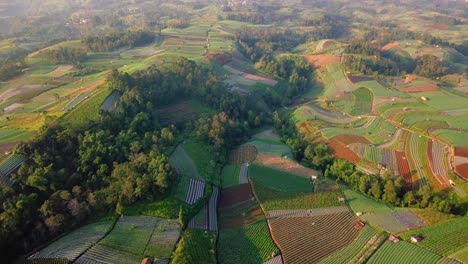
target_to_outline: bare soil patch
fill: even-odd
[[[455,167],[455,172],[463,179],[468,181],[468,164],[463,164]]]
[[[419,86],[414,86],[402,88],[401,91],[407,93],[411,93],[426,92],[439,91],[440,89],[435,85],[417,85]]]
[[[246,183],[247,184],[243,184],[236,186],[224,189],[221,190],[219,205],[220,208],[231,207],[238,205],[251,199],[252,199],[253,195],[250,186],[250,184]]]
[[[366,144],[370,144],[370,141],[369,141],[365,138],[361,136],[351,135],[339,135],[332,138],[341,142],[346,145],[348,145],[352,143],[359,143]]]
[[[468,147],[459,147],[455,148],[455,155],[457,156],[468,157]]]
[[[383,51],[387,51],[399,46],[399,43],[395,41],[393,42],[391,42],[387,44],[383,47],[382,48]]]
[[[255,161],[265,166],[269,167],[288,172],[290,173],[307,177],[316,176],[320,173],[316,171],[303,166],[286,158],[278,157],[265,154],[259,153]]]
[[[270,86],[275,86],[277,83],[277,81],[271,78],[266,77],[258,75],[259,74],[254,74],[246,73],[244,76],[244,78],[258,82],[260,82]]]
[[[340,63],[340,56],[336,55],[328,54],[318,54],[314,55],[308,55],[304,56],[307,62],[315,66],[316,67],[321,68],[327,65],[331,64],[335,64]]]
[[[236,216],[228,217],[221,217],[220,220],[220,229],[226,229],[235,228],[241,226],[246,226],[254,223],[265,218],[263,212],[259,206],[257,206],[257,207],[249,211]]]

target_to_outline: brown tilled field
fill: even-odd
[[[406,184],[405,188],[408,190],[411,190],[412,188],[412,178],[410,168],[404,152],[396,151],[395,154],[397,160],[398,170],[399,174],[403,176],[405,180]]]
[[[250,186],[250,184],[246,183],[247,184],[243,184],[236,186],[224,189],[221,190],[219,205],[220,208],[232,207],[240,204],[251,199],[253,196]]]
[[[279,247],[283,255],[285,263],[291,264],[316,263],[345,246],[353,242],[359,232],[354,226],[356,219],[348,210],[347,212],[317,216],[305,217],[291,217],[277,218],[269,221],[273,239]]]
[[[421,85],[419,86],[415,86],[407,87],[400,89],[402,92],[409,93],[428,92],[437,91],[441,90],[436,86],[434,85]]]
[[[267,154],[259,153],[256,158],[255,162],[259,163],[265,166],[284,171],[294,174],[309,177],[313,175],[317,176],[320,173],[316,171],[303,166],[297,163],[285,158],[273,156]]]
[[[338,158],[344,159],[350,162],[356,163],[360,160],[359,156],[347,147],[348,146],[341,141],[340,141],[334,138],[333,138],[327,142],[327,144],[332,150],[335,156]]]
[[[309,63],[315,66],[316,67],[320,68],[330,64],[335,64],[340,63],[340,56],[336,55],[328,54],[319,54],[315,55],[307,55],[304,57],[308,63]]]
[[[353,135],[338,135],[332,138],[343,143],[342,144],[346,145],[346,146],[352,143],[359,143],[366,144],[370,144],[370,140],[369,142],[365,137]]]
[[[455,148],[455,155],[457,156],[468,157],[468,147],[459,147]]]
[[[455,172],[463,179],[468,181],[468,164],[463,164],[455,167]]]
[[[250,163],[254,161],[256,157],[257,153],[256,147],[252,146],[242,146],[232,151],[231,152],[229,156],[229,163],[232,164],[236,165],[240,165],[244,163]]]

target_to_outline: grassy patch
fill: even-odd
[[[352,92],[353,94],[354,100],[354,104],[353,108],[351,112],[352,115],[362,115],[370,113],[372,109],[373,94],[372,93],[369,89],[362,87]]]
[[[140,215],[158,217],[162,218],[173,219],[178,217],[179,208],[185,205],[174,196],[170,196],[162,200],[149,202],[140,202],[130,206],[126,206],[124,209],[124,215],[132,216],[136,216]]]
[[[240,166],[238,165],[226,165],[223,169],[222,173],[221,184],[223,188],[225,188],[239,184],[239,180]]]
[[[90,121],[95,121],[99,120],[100,114],[100,107],[105,99],[109,96],[112,91],[111,89],[104,89],[99,91],[94,95],[90,98],[86,100],[71,111],[62,117],[59,122],[66,126],[77,127]]]

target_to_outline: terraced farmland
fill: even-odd
[[[144,255],[152,256],[159,259],[164,259],[168,260],[171,255],[180,236],[181,232],[181,227],[177,219],[158,219],[150,239],[148,243],[144,252]]]
[[[282,252],[285,263],[316,263],[333,253],[346,246],[352,243],[360,231],[354,228],[355,219],[349,211],[336,214],[306,217],[290,217],[278,218],[269,220],[273,238],[278,244]]]
[[[352,110],[350,114],[355,115],[362,115],[370,113],[372,111],[373,95],[371,91],[369,89],[361,87],[356,90],[355,89],[352,93],[354,98],[354,105]]]
[[[420,229],[416,231],[405,234],[402,238],[408,239],[413,234],[423,235],[424,239],[420,242],[418,244],[440,255],[447,256],[465,248],[468,243],[468,234],[467,230],[468,224],[468,217],[458,217],[446,221],[442,223]]]
[[[89,92],[85,92],[80,94],[75,97],[63,107],[62,106],[62,110],[66,111],[74,109],[75,107],[90,96],[92,94]]]
[[[219,189],[217,187],[213,187],[213,191],[211,196],[208,202],[190,221],[188,225],[189,228],[196,228],[209,231],[218,231],[217,210],[217,205],[219,193]]]
[[[189,185],[185,199],[185,202],[190,205],[194,204],[204,195],[205,183],[202,181],[197,180],[190,178],[190,181]]]
[[[121,95],[117,91],[113,91],[104,101],[102,104],[100,109],[104,111],[109,111],[113,110],[116,106],[119,100]]]
[[[428,144],[428,156],[430,165],[433,173],[436,177],[440,184],[445,187],[449,186],[448,180],[446,179],[447,175],[446,165],[447,163],[448,152],[446,152],[446,146],[442,143],[438,141],[434,141],[430,140]]]
[[[154,228],[159,221],[158,218],[143,216],[125,216],[121,217],[113,229],[104,239],[99,242],[99,245],[107,246],[116,250],[142,257],[143,255],[147,244],[151,237]]]
[[[238,165],[226,165],[223,169],[222,173],[221,184],[223,188],[227,188],[239,184],[239,180],[240,166]]]
[[[10,187],[14,184],[13,183],[10,178],[10,174],[12,173],[21,166],[21,165],[27,158],[21,155],[17,155],[15,154],[10,156],[0,163],[0,185],[3,186]]]
[[[376,230],[371,227],[366,225],[360,232],[357,238],[349,245],[339,250],[338,251],[322,260],[320,263],[325,264],[351,263],[350,261],[355,258],[355,257],[368,243],[371,239],[377,235]]]
[[[184,149],[182,145],[179,145],[169,158],[169,161],[171,165],[180,175],[191,178],[194,178],[198,180],[203,180],[203,179],[199,174],[198,170],[193,161]]]
[[[400,241],[399,243],[395,243],[388,241],[386,241],[369,260],[367,263],[372,264],[388,263],[389,264],[402,264],[425,263],[437,263],[442,257],[430,251],[404,241]]]
[[[252,146],[246,145],[248,146],[242,146],[232,151],[231,152],[229,156],[229,163],[231,164],[240,165],[246,163],[250,163],[254,161],[256,157],[257,153],[257,149],[253,146]]]
[[[49,258],[64,258],[73,261],[96,243],[109,231],[112,226],[113,222],[112,220],[108,220],[87,225],[82,227],[59,239],[38,252],[31,256],[30,259]]]
[[[278,141],[262,139],[255,139],[255,140],[245,143],[244,146],[253,146],[257,149],[257,153],[263,153],[279,157],[287,156],[289,159],[293,159],[291,151],[289,147],[285,144]]]
[[[272,253],[278,254],[280,252],[271,239],[267,224],[265,220],[262,220],[248,226],[241,227],[220,231],[218,242],[218,251],[219,263],[223,264],[254,263],[262,263],[270,258]]]

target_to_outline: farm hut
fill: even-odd
[[[316,180],[318,177],[319,176],[312,175],[311,178],[312,181]]]
[[[343,197],[338,197],[338,201],[341,203],[344,203],[345,202],[345,198]]]
[[[358,212],[357,211],[356,216],[358,216],[358,217],[363,215],[363,213],[362,212]]]
[[[364,223],[360,221],[356,221],[354,225],[355,229],[360,230],[366,225]]]
[[[390,235],[388,239],[390,241],[394,243],[396,243],[400,242],[400,239],[397,237],[393,235]]]
[[[141,263],[142,264],[152,264],[153,263],[153,259],[149,257],[147,257],[143,259]]]
[[[429,99],[427,97],[423,96],[422,95],[420,99],[423,101],[427,101]]]
[[[410,239],[410,240],[412,243],[416,243],[420,242],[423,238],[421,236],[417,235],[412,235]]]

